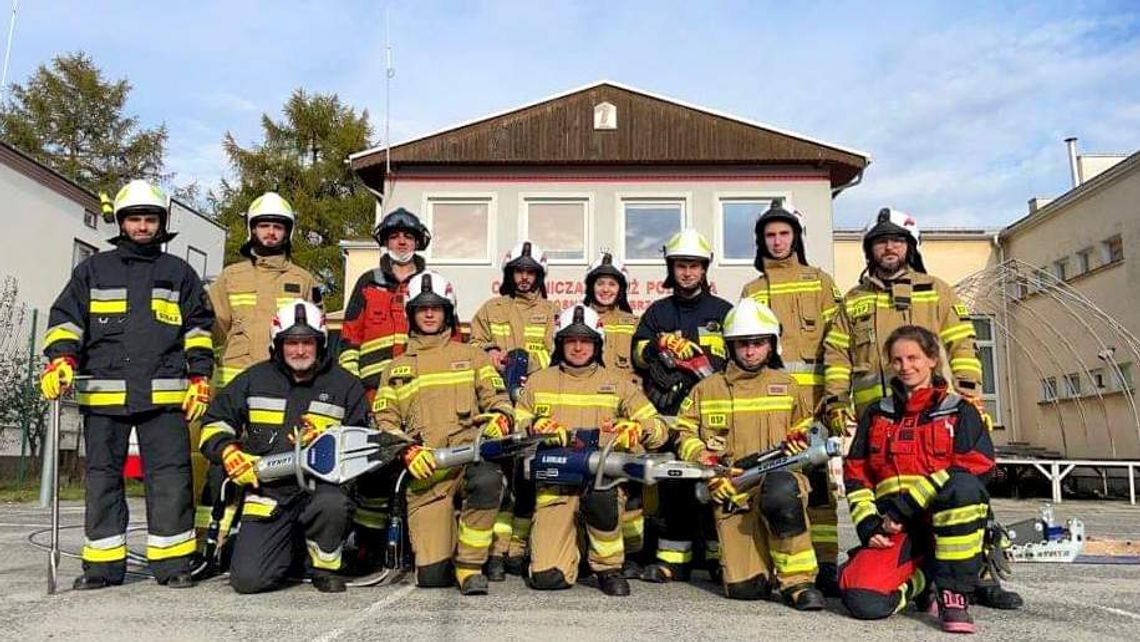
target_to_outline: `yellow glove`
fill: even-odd
[[[642,427],[638,422],[626,419],[622,419],[612,424],[606,432],[610,432],[615,435],[613,443],[615,449],[628,451],[634,449],[640,445],[642,434]]]
[[[963,398],[972,404],[977,410],[981,418],[984,427],[986,428],[987,432],[992,431],[994,424],[993,419],[989,414],[984,401],[980,396],[969,396],[963,395]]]
[[[489,439],[501,439],[508,435],[511,431],[511,423],[509,418],[504,414],[497,412],[490,412],[478,415],[474,418],[477,424],[482,424],[482,437]]]
[[[806,451],[810,446],[810,437],[805,429],[795,429],[787,434],[782,445],[783,453],[788,456],[797,454]]]
[[[210,399],[210,385],[208,381],[205,377],[197,376],[191,376],[187,390],[181,406],[187,421],[194,421],[200,418],[205,412],[208,406]]]
[[[333,426],[337,425],[337,421],[331,418],[307,413],[301,416],[299,426],[294,429],[288,436],[291,443],[295,443],[298,438],[303,448],[307,446],[320,435]]]
[[[657,346],[660,351],[668,352],[674,356],[678,360],[686,360],[691,358],[697,354],[701,349],[691,341],[679,335],[670,333],[659,335]]]
[[[404,459],[405,465],[410,474],[417,480],[421,480],[426,479],[432,476],[437,468],[437,463],[431,450],[419,445],[412,445],[404,452]]]
[[[732,507],[743,508],[747,506],[747,494],[738,492],[730,478],[723,476],[718,476],[708,480],[707,485],[711,496],[714,501],[723,505],[727,508]]]
[[[835,403],[828,407],[825,412],[825,419],[828,429],[833,436],[841,436],[846,434],[847,426],[855,421],[853,413],[849,405],[845,404]]]
[[[70,388],[74,379],[75,359],[68,356],[54,358],[46,367],[41,376],[40,386],[44,397],[48,400],[56,400]]]
[[[550,435],[544,443],[566,447],[569,443],[569,431],[557,421],[549,417],[540,417],[532,425],[531,430],[532,434],[539,434]]]
[[[251,485],[256,488],[259,484],[256,472],[255,465],[259,457],[252,456],[244,452],[238,444],[232,443],[223,450],[223,466],[228,477],[238,485]]]

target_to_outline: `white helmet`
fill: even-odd
[[[917,222],[912,216],[894,208],[884,207],[877,214],[864,228],[862,242],[865,255],[869,263],[871,259],[870,247],[876,239],[887,236],[902,236],[907,239],[909,247],[907,262],[913,268],[921,272],[925,272],[923,261],[918,249],[921,243],[921,235]]]
[[[295,213],[290,203],[285,199],[275,192],[270,191],[263,194],[255,199],[250,205],[245,215],[247,223],[247,230],[248,238],[252,240],[252,231],[254,226],[259,219],[273,220],[285,224],[291,240],[295,221]]]
[[[604,340],[604,333],[599,315],[591,308],[583,304],[575,304],[563,310],[558,319],[557,330],[555,334],[556,340],[572,336],[577,336],[589,338],[599,341]]]
[[[129,182],[119,190],[115,197],[113,207],[117,219],[124,210],[135,209],[161,210],[165,214],[169,209],[169,198],[161,188],[141,179],[136,179]]]
[[[430,271],[424,271],[413,276],[408,282],[408,289],[405,310],[409,323],[414,329],[418,330],[415,325],[415,307],[438,305],[444,307],[445,322],[444,327],[455,327],[455,311],[457,307],[457,300],[453,286],[445,277],[438,273]]]
[[[279,350],[285,338],[297,336],[304,337],[314,337],[318,339],[318,345],[323,349],[327,343],[327,327],[324,313],[313,303],[300,299],[295,299],[280,307],[272,320],[271,335],[271,342],[273,350]]]
[[[693,228],[686,228],[671,237],[663,248],[664,255],[667,260],[672,259],[685,258],[701,260],[706,262],[711,261],[713,255],[711,245],[706,238]]]
[[[773,337],[775,355],[768,362],[775,367],[782,367],[782,362],[778,360],[781,353],[781,344],[780,340],[781,324],[772,310],[766,306],[749,297],[744,297],[739,300],[726,316],[724,325],[723,338],[727,341],[768,336]]]

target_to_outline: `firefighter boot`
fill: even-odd
[[[825,606],[825,601],[823,593],[812,584],[804,584],[791,587],[780,591],[786,603],[799,611],[817,611],[822,610]]]
[[[501,582],[505,581],[507,573],[505,559],[503,556],[494,555],[489,557],[484,568],[487,581]]]
[[[1023,606],[1023,599],[1018,593],[1006,590],[1000,584],[996,583],[978,585],[975,589],[972,602],[978,605],[1001,610],[1016,610]]]
[[[627,579],[623,578],[621,570],[599,572],[597,578],[600,590],[608,596],[626,596],[630,595],[630,586]]]

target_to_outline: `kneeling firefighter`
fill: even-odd
[[[678,455],[684,460],[726,464],[782,444],[789,453],[807,448],[811,409],[799,407],[797,384],[791,376],[781,370],[779,322],[770,309],[750,298],[741,299],[726,317],[724,333],[731,358],[726,370],[700,381],[682,402],[677,424]],[[783,599],[797,610],[818,610],[824,608],[823,594],[813,585],[819,566],[812,546],[807,508],[810,484],[802,473],[783,470],[769,472],[753,492],[740,493],[726,476],[708,481],[711,496],[717,501],[715,515],[724,590],[728,598],[751,600],[767,598],[772,588],[772,575]]]
[[[668,440],[668,431],[651,403],[623,371],[604,367],[602,360],[604,338],[597,313],[581,303],[563,310],[555,338],[554,365],[531,375],[516,408],[520,428],[535,434],[550,434],[548,442],[566,446],[573,428],[601,428],[600,445],[624,451],[661,447]],[[536,509],[531,535],[530,587],[541,590],[570,588],[576,581],[580,556],[577,524],[580,515],[585,524],[589,566],[596,574],[600,589],[608,595],[628,595],[631,587],[622,575],[624,556],[621,515],[625,502],[624,490],[619,486],[608,490],[539,484],[536,493]]]
[[[404,462],[413,480],[406,489],[407,515],[411,543],[415,558],[418,587],[448,587],[457,583],[463,595],[487,594],[489,581],[482,571],[493,538],[493,526],[506,483],[498,465],[485,461],[461,467],[439,469],[430,448],[458,446],[473,443],[478,433],[495,440],[511,433],[514,414],[503,380],[482,348],[452,341],[452,330],[456,325],[456,298],[451,284],[440,274],[428,271],[416,275],[409,281],[406,308],[410,334],[407,350],[385,369],[373,405],[378,427],[412,443],[405,453]],[[458,523],[455,517],[457,498],[460,508]]]
[[[261,456],[293,450],[296,439],[306,444],[332,425],[367,426],[369,415],[364,389],[358,378],[331,361],[327,347],[327,331],[323,313],[312,303],[297,299],[281,307],[272,321],[271,358],[244,369],[217,395],[204,416],[199,449],[210,462],[222,465],[228,477],[239,485],[252,487],[245,491],[241,530],[236,536],[230,566],[230,584],[238,593],[256,593],[281,587],[292,576],[300,576],[306,563],[311,570],[313,586],[322,592],[342,592],[346,587],[341,575],[342,549],[352,520],[353,504],[343,487],[315,480],[311,493],[301,488],[293,477],[263,483],[257,478],[256,463]],[[308,560],[296,558],[294,542],[303,538]]]

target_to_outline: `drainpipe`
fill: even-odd
[[[831,196],[833,200],[839,196],[844,191],[849,188],[859,185],[862,181],[865,169],[859,171],[857,175],[853,179],[846,183],[837,187],[831,189]]]
[[[1078,139],[1075,137],[1069,137],[1064,140],[1067,148],[1072,185],[1072,189],[1078,187],[1081,183],[1078,162],[1076,143]]]

